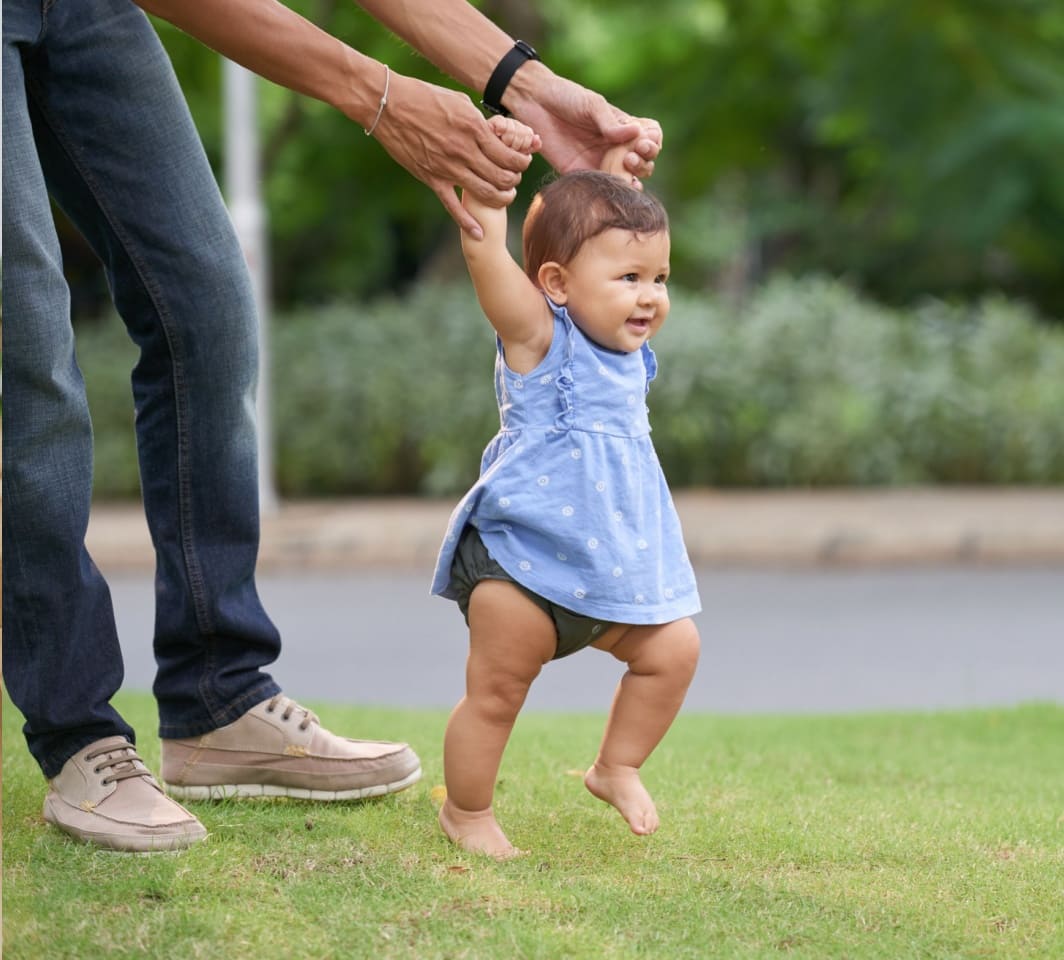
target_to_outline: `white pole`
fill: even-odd
[[[228,207],[250,271],[258,314],[259,376],[256,400],[260,510],[264,514],[276,513],[278,501],[274,480],[273,430],[271,410],[269,328],[269,267],[266,237],[266,213],[261,194],[261,176],[257,122],[256,77],[244,67],[224,59],[225,181]]]

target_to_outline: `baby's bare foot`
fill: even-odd
[[[499,826],[490,807],[480,811],[466,811],[454,805],[451,801],[446,800],[440,810],[438,818],[442,830],[452,842],[468,852],[485,854],[499,860],[506,860],[523,855],[524,851],[519,850],[512,845]]]
[[[632,831],[639,835],[647,835],[657,831],[659,824],[659,818],[653,801],[642,783],[637,770],[631,767],[604,768],[596,763],[586,772],[584,779],[585,785],[593,795],[615,807],[628,823]]]

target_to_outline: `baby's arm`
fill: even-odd
[[[641,180],[630,172],[624,165],[625,158],[631,151],[631,143],[623,143],[610,148],[604,155],[601,169],[605,172],[612,174],[634,188],[641,191],[643,187]]]
[[[463,230],[461,236],[462,250],[482,309],[501,339],[509,365],[521,373],[533,369],[543,358],[549,348],[553,331],[550,310],[542,294],[514,259],[507,248],[507,208],[489,207],[465,191],[461,202],[483,227],[483,240],[476,240]],[[531,129],[510,118],[495,116],[488,119],[492,129],[507,146],[520,151],[530,150],[536,137]]]

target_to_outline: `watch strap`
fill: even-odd
[[[502,98],[513,76],[520,67],[529,60],[540,60],[539,54],[530,45],[521,40],[517,40],[514,45],[497,64],[488,81],[483,94],[482,105],[494,114],[509,116],[509,112],[502,104]]]

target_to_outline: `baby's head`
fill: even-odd
[[[523,227],[524,272],[556,303],[566,305],[574,322],[591,338],[607,348],[626,352],[637,350],[662,325],[670,307],[665,286],[669,271],[669,229],[667,213],[658,198],[629,186],[620,178],[596,170],[565,174],[544,187],[532,202]]]
[[[659,200],[648,193],[633,188],[616,176],[599,171],[581,171],[560,176],[542,189],[535,197],[528,211],[523,228],[524,270],[538,286],[538,271],[543,262],[554,261],[564,265],[572,261],[584,243],[609,229],[619,229],[639,235],[669,234],[668,214]]]

